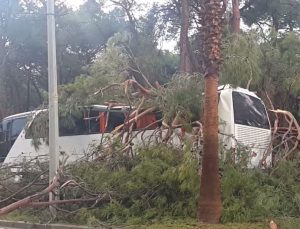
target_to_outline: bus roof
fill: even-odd
[[[124,113],[128,112],[133,109],[133,107],[127,106],[123,105],[125,106],[114,106],[110,108],[108,107],[110,106],[102,105],[90,105],[92,106],[87,106],[84,108],[95,110],[93,111],[104,112],[108,111],[113,112],[117,112]]]
[[[28,112],[25,112],[12,115],[4,118],[2,121],[7,121],[20,118],[28,117],[33,115],[33,113],[34,115],[36,111],[32,111]]]
[[[114,106],[109,109],[109,106],[103,105],[92,105],[90,106],[86,106],[83,108],[94,110],[100,112],[104,112],[108,111],[112,112],[125,113],[129,112],[132,108],[133,107],[127,106]],[[5,117],[2,121],[8,121],[16,119],[21,118],[32,116],[39,113],[43,111],[45,111],[48,109],[45,109],[41,110],[35,110],[33,111],[20,113]]]
[[[218,87],[218,91],[226,90],[230,90],[240,92],[251,96],[257,98],[261,100],[262,99],[258,97],[255,92],[249,90],[244,88],[239,87],[235,87],[229,84],[225,84],[227,85],[222,85]]]

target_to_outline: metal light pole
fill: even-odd
[[[50,156],[49,165],[49,181],[50,183],[55,176],[59,166],[59,157],[58,134],[58,130],[59,126],[58,121],[58,104],[57,81],[57,73],[56,50],[55,24],[54,4],[54,0],[47,0],[47,24],[48,46],[48,80],[49,102],[49,152]],[[55,195],[51,192],[49,195],[49,201],[55,200]]]

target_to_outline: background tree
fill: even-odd
[[[294,29],[299,30],[300,16],[300,4],[299,0],[246,0],[243,7],[241,9],[241,14],[243,19],[246,24],[250,26],[255,24],[261,27],[265,27],[265,26],[273,28],[276,32],[282,29],[285,30],[293,31]]]
[[[135,35],[136,34],[137,24],[137,20],[134,15],[133,11],[136,9],[140,9],[141,5],[139,4],[134,0],[111,0],[112,3],[121,8],[124,12],[127,18],[130,32]]]
[[[232,34],[224,38],[223,45],[223,56],[224,60],[221,67],[221,84],[231,84],[235,86],[240,86],[246,88],[258,90],[256,86],[261,83],[262,71],[262,67],[261,63],[263,56],[262,52],[261,47],[257,41],[260,39],[259,35],[253,32],[248,34],[242,34],[236,37],[236,34]]]
[[[0,32],[1,36],[1,76],[1,95],[0,102],[1,110],[6,110],[5,115],[29,110],[43,103],[44,95],[47,91],[48,86],[47,73],[46,21],[46,8],[45,1],[27,1],[2,1],[0,9],[2,18]],[[58,71],[59,83],[62,84],[73,82],[75,77],[85,72],[85,67],[93,62],[97,54],[104,50],[108,39],[118,31],[123,31],[125,23],[119,16],[120,11],[113,11],[108,14],[102,11],[102,4],[93,0],[89,0],[76,11],[74,11],[66,7],[63,2],[57,2],[57,39]]]
[[[187,73],[191,73],[192,71],[192,67],[190,49],[189,37],[188,37],[190,22],[190,21],[189,0],[181,0],[181,22],[180,41],[180,72]]]
[[[240,32],[240,7],[239,9],[240,5],[240,0],[232,0],[232,31],[237,34],[241,33]]]

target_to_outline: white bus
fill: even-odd
[[[248,147],[251,151],[251,161],[250,167],[257,167],[270,147],[271,139],[271,130],[267,113],[265,106],[261,99],[254,93],[242,88],[235,88],[228,85],[219,87],[219,114],[220,122],[219,129],[221,143],[228,149],[235,149],[240,145]],[[70,162],[78,159],[91,152],[94,146],[98,145],[103,134],[111,132],[116,127],[123,123],[126,117],[130,112],[129,107],[115,107],[109,111],[109,120],[105,129],[107,106],[95,105],[86,110],[84,117],[77,118],[75,122],[75,126],[71,128],[60,127],[59,148],[61,157],[67,157]],[[35,112],[23,113],[5,118],[0,126],[0,153],[2,160],[5,164],[10,164],[26,160],[37,158],[45,160],[49,159],[49,147],[43,140],[38,147],[34,147],[32,136],[32,128],[42,111]],[[137,124],[136,129],[142,129],[148,126],[147,133],[142,136],[138,135],[134,141],[137,146],[141,138],[152,134],[155,129],[161,126],[161,122],[157,122],[162,118],[161,112],[155,112],[140,120]],[[266,164],[270,166],[271,160],[271,154],[266,159]],[[46,132],[44,136],[38,136],[46,139]],[[25,127],[28,120],[32,120]],[[149,127],[150,123],[154,123],[150,128]]]
[[[265,106],[262,100],[253,92],[239,87],[235,88],[229,85],[219,86],[219,103],[218,107],[219,111],[219,131],[220,133],[219,138],[223,145],[227,149],[236,149],[239,147],[246,149],[249,154],[250,162],[250,167],[258,167],[262,162],[264,166],[270,166],[272,161],[271,148],[271,143],[272,133],[268,114]]]
[[[107,135],[118,126],[124,123],[127,117],[130,113],[130,108],[126,106],[115,106],[109,109],[108,106],[100,105],[95,105],[82,108],[82,115],[71,117],[75,124],[69,128],[67,125],[60,125],[59,132],[59,145],[60,159],[62,160],[67,157],[68,162],[80,159],[86,156],[90,156],[96,146],[99,145],[103,135]],[[41,119],[47,118],[46,110],[40,110],[29,112],[6,117],[2,122],[0,131],[0,135],[4,136],[0,142],[0,147],[3,164],[12,164],[24,161],[39,159],[41,161],[49,160],[49,148],[47,142],[47,135],[48,125],[47,121],[41,121]],[[135,125],[134,130],[137,131],[147,128],[146,134],[138,134],[133,141],[137,145],[140,138],[145,138],[151,134],[158,127],[162,125],[161,118],[161,112],[156,111],[144,116]],[[106,115],[109,110],[109,116]],[[108,121],[105,120],[108,116]]]

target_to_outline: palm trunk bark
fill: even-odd
[[[219,166],[218,165],[218,100],[218,94],[217,90],[219,78],[217,74],[214,74],[205,76],[205,90],[204,113],[204,124],[203,128],[204,140],[204,145],[203,149],[204,153],[202,163],[201,185],[200,188],[199,213],[199,217],[200,221],[207,223],[218,223],[221,216],[221,200],[220,181],[218,171]]]
[[[199,209],[198,212],[199,220],[205,223],[219,223],[221,215],[221,199],[220,180],[218,171],[219,165],[218,147],[219,143],[218,138],[218,94],[219,68],[221,60],[221,47],[222,35],[224,24],[224,20],[223,16],[225,12],[227,4],[227,0],[204,0],[203,19],[203,31],[204,37],[203,44],[204,44],[203,48],[205,56],[205,73],[204,77],[205,83],[204,114],[204,124],[203,128],[204,140],[202,168],[200,192],[200,196],[198,204]]]
[[[233,15],[232,20],[232,29],[235,34],[239,34],[240,32],[240,13],[239,4],[239,0],[232,0],[232,11]]]

